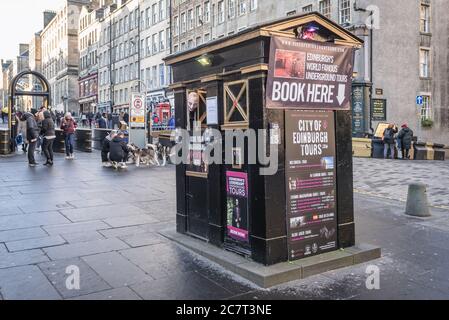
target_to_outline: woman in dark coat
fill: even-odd
[[[21,121],[24,121],[26,124],[26,141],[27,139],[29,144],[28,149],[28,158],[29,166],[34,168],[37,164],[34,157],[35,149],[36,151],[37,140],[39,136],[39,129],[37,123],[33,114],[29,113],[24,113],[21,118]]]
[[[44,138],[42,148],[43,152],[45,155],[47,160],[44,165],[48,165],[53,166],[53,144],[56,137],[55,128],[55,124],[51,114],[49,111],[44,111],[44,119],[41,124],[41,135]]]
[[[407,124],[403,124],[401,130],[398,135],[398,140],[402,141],[401,142],[402,154],[402,159],[410,159],[410,150],[412,146],[413,135],[414,135],[413,131],[409,128]]]

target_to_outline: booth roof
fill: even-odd
[[[310,21],[306,21],[304,25],[311,22],[315,22],[320,24],[320,21],[333,27],[334,30],[338,30],[340,34],[346,36],[347,39],[351,39],[353,44],[363,45],[364,41],[358,37],[318,12],[313,12],[311,13],[299,14],[280,19],[272,20],[271,21],[255,25],[245,29],[235,34],[217,39],[191,49],[172,54],[163,59],[168,66],[176,63],[182,61],[201,56],[203,54],[213,52],[222,48],[214,48],[220,44],[227,41],[237,40],[239,38],[258,30],[266,29],[270,32],[280,31],[274,29],[270,31],[270,27],[274,27],[298,20],[299,24],[294,27],[302,26],[301,22],[310,17],[316,17],[316,20]],[[287,29],[295,28],[291,26]],[[208,50],[205,48],[211,48]]]

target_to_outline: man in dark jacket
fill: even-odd
[[[44,111],[44,119],[41,124],[41,136],[43,136],[43,140],[42,149],[45,155],[47,160],[45,165],[53,166],[53,143],[56,137],[55,128],[55,124],[52,115],[49,111]]]
[[[102,129],[106,129],[107,127],[107,122],[105,118],[105,115],[99,114],[99,118],[97,120],[98,128]]]
[[[398,135],[398,139],[401,143],[402,153],[402,159],[410,159],[410,150],[412,146],[413,135],[414,135],[413,131],[409,128],[407,124],[403,124],[401,130]]]
[[[110,144],[113,139],[117,136],[117,132],[114,130],[105,138],[102,144],[102,149],[101,153],[102,161],[104,167],[109,167],[111,166],[109,162]]]
[[[33,114],[29,113],[24,113],[22,116],[21,121],[25,121],[26,123],[26,129],[27,135],[26,139],[27,139],[29,144],[28,147],[28,158],[29,166],[32,167],[38,166],[35,160],[34,155],[36,148],[37,142],[39,135],[39,129],[37,123]]]
[[[109,158],[111,162],[121,163],[120,164],[122,168],[126,168],[126,163],[128,158],[129,152],[128,146],[124,140],[124,136],[125,136],[123,132],[119,132],[117,135],[109,144],[110,148]]]

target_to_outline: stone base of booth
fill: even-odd
[[[268,288],[292,281],[302,279],[329,271],[364,263],[381,257],[381,248],[365,244],[360,244],[353,247],[308,258],[293,262],[286,262],[267,267],[235,254],[221,249],[200,240],[178,233],[175,230],[171,229],[160,232],[160,234],[181,246],[186,248],[221,266],[227,270],[244,278],[262,288]]]

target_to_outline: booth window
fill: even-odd
[[[193,129],[193,125],[195,122],[201,124],[201,128],[207,126],[207,91],[204,89],[197,89],[195,90],[187,90],[187,97],[188,99],[189,94],[193,92],[197,93],[199,97],[199,106],[192,112],[190,112],[189,122],[187,125],[189,130]]]
[[[248,125],[249,121],[249,106],[248,83],[247,79],[242,81],[238,81],[225,83],[224,87],[225,115],[225,125],[228,124],[242,125],[243,126]]]

